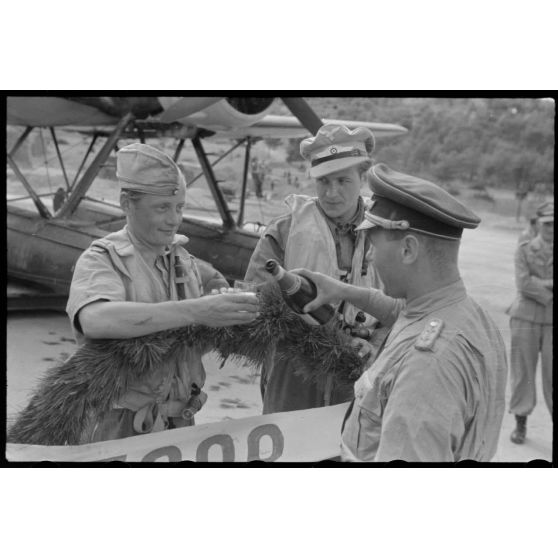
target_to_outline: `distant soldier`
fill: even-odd
[[[265,178],[265,169],[262,163],[261,164],[255,156],[251,163],[251,172],[255,190],[256,195],[259,199],[263,197],[263,193],[262,189]]]
[[[524,183],[519,183],[516,189],[515,196],[517,201],[516,220],[518,223],[520,219],[522,206],[527,197],[529,192],[529,188],[528,184]]]
[[[517,248],[515,258],[515,272],[518,295],[508,312],[510,316],[511,340],[511,369],[512,391],[509,411],[516,416],[516,427],[511,436],[512,443],[522,444],[525,440],[527,417],[536,405],[535,373],[540,352],[542,363],[542,380],[544,399],[552,417],[552,354],[553,332],[553,230],[554,210],[553,203],[541,205],[537,211],[539,232],[533,239],[522,242]]]

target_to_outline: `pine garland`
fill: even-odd
[[[256,367],[263,363],[271,346],[276,343],[278,358],[287,359],[297,372],[310,382],[323,382],[326,376],[332,375],[334,386],[351,385],[362,374],[362,362],[357,353],[349,344],[350,338],[333,325],[313,328],[288,308],[275,284],[271,282],[260,286],[261,307],[260,315],[253,323],[223,328],[212,328],[205,326],[192,326],[164,331],[138,338],[118,340],[96,340],[79,347],[68,360],[49,369],[41,379],[28,404],[20,413],[8,433],[7,442],[46,445],[77,445],[90,415],[100,416],[109,411],[125,392],[129,384],[148,376],[164,361],[184,358],[190,347],[215,350],[224,363],[227,358]]]

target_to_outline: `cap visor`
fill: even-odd
[[[366,230],[379,226],[380,225],[378,225],[367,220],[364,220],[362,223],[355,228],[355,231]]]
[[[368,157],[349,157],[344,159],[336,159],[324,162],[310,169],[310,177],[315,178],[319,178],[332,173],[340,171],[370,160]]]

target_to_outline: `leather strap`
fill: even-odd
[[[151,402],[145,405],[135,412],[134,416],[133,425],[134,431],[139,434],[143,434],[153,432],[159,432],[165,430],[168,426],[168,417],[182,417],[182,413],[186,406],[186,402],[177,400],[172,400],[164,403]]]
[[[160,413],[159,406],[155,401],[140,408],[139,410],[135,412],[133,422],[133,429],[138,434],[144,434],[152,432],[159,432],[166,429],[166,423]]]

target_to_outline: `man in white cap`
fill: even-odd
[[[511,340],[511,369],[512,391],[510,403],[510,412],[514,414],[516,419],[516,427],[511,436],[512,443],[523,444],[526,437],[527,417],[534,409],[536,402],[535,375],[539,354],[541,354],[543,395],[548,409],[552,418],[553,406],[552,396],[553,382],[552,357],[553,353],[553,233],[554,207],[553,203],[546,203],[537,208],[537,223],[538,233],[534,238],[525,240],[518,245],[515,256],[515,276],[518,296],[508,311],[510,318]]]
[[[87,339],[121,339],[138,337],[169,329],[195,324],[217,327],[248,323],[257,317],[257,300],[247,293],[232,293],[206,296],[212,289],[227,286],[227,282],[215,269],[191,256],[184,247],[189,239],[176,233],[182,221],[182,211],[185,204],[186,183],[182,173],[171,157],[151,146],[135,143],[120,149],[117,154],[117,176],[121,189],[120,202],[128,224],[122,229],[93,242],[76,263],[67,306],[67,310],[77,342],[81,345]],[[115,439],[193,424],[183,413],[191,396],[204,395],[201,389],[205,380],[201,349],[192,346],[186,361],[171,361],[161,366],[146,379],[131,384],[113,409],[103,417],[92,416],[89,429],[82,437],[83,443]]]
[[[375,361],[355,383],[354,398],[343,425],[341,444],[341,458],[353,461],[390,461],[395,460],[441,462],[466,460],[489,461],[496,452],[503,415],[507,369],[505,345],[496,325],[487,312],[468,295],[458,270],[458,252],[463,229],[477,227],[481,219],[441,188],[428,181],[395,171],[379,163],[370,170],[370,185],[374,193],[373,204],[359,228],[367,231],[374,248],[374,263],[385,284],[385,294],[344,284],[323,275],[301,270],[297,270],[315,281],[319,296],[304,309],[310,311],[322,304],[344,299],[377,315],[389,312],[390,305],[397,306],[394,297],[404,298],[406,302]]]
[[[266,260],[273,258],[287,269],[302,267],[319,272],[354,285],[381,288],[381,281],[369,259],[369,245],[366,241],[366,235],[355,230],[362,220],[367,203],[361,195],[361,189],[367,186],[366,174],[370,167],[374,141],[371,131],[362,127],[351,130],[341,125],[323,125],[315,136],[301,141],[300,153],[310,164],[310,177],[314,178],[317,197],[291,194],[285,200],[290,212],[275,219],[265,230],[253,254],[246,273],[246,280],[266,281],[270,278],[264,268]],[[352,394],[350,388],[332,390],[328,382],[323,386],[311,383],[297,375],[291,363],[276,359],[272,348],[266,363],[262,368],[261,388],[264,414],[320,407],[349,400]],[[370,357],[381,342],[381,335],[388,333],[380,329],[378,320],[347,303],[337,308],[340,325],[353,334],[363,357]]]

